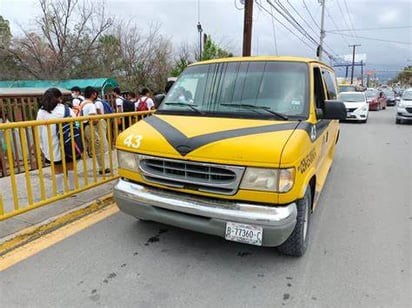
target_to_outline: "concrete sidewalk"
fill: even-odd
[[[28,228],[45,224],[67,213],[75,211],[77,209],[85,208],[94,203],[101,203],[101,198],[111,198],[111,194],[116,180],[111,181],[64,198],[64,199],[50,203],[40,207],[7,219],[0,221],[0,245],[5,242],[16,236],[21,232]],[[4,212],[5,214],[12,211],[14,206],[13,195],[10,181],[10,177],[0,178],[0,195],[2,196]],[[16,174],[16,183],[18,191],[18,200],[20,207],[26,208],[28,201],[28,197],[25,174]],[[31,188],[34,202],[38,202],[42,200],[40,191],[39,170],[29,171]],[[91,163],[88,164],[89,168],[83,169],[83,164],[80,163],[78,175],[79,186],[84,187],[86,177],[90,183],[94,183],[93,173],[91,169]],[[52,183],[50,167],[46,167],[42,169],[47,199],[52,196]],[[113,172],[117,175],[117,166],[113,166]],[[98,181],[103,179],[103,175],[98,175]],[[81,172],[86,169],[88,173]]]
[[[66,198],[62,200],[54,202],[2,221],[0,221],[0,244],[12,238],[21,231],[29,227],[38,226],[47,223],[60,216],[73,210],[88,206],[104,197],[109,198],[116,180],[110,182]]]

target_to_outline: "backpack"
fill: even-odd
[[[81,154],[82,154],[84,149],[82,139],[80,133],[80,129],[77,123],[73,123],[73,137],[71,134],[71,123],[65,122],[67,123],[62,123],[62,136],[59,138],[63,138],[63,142],[64,146],[62,150],[63,150],[66,158],[72,159],[76,159],[80,158]],[[71,117],[69,109],[66,105],[65,108],[64,118]],[[59,125],[56,125],[57,136],[61,135],[60,134]],[[73,140],[74,142],[74,154],[72,148]]]
[[[131,112],[135,111],[135,103],[127,100],[124,98],[120,97],[123,101],[123,112]]]
[[[72,106],[72,110],[73,110],[76,116],[79,116],[79,114],[81,110],[81,108],[80,107],[83,101],[83,99],[79,97],[76,98],[74,98],[79,100],[79,105],[75,106]]]
[[[109,102],[103,99],[100,99],[100,101],[103,105],[104,110],[104,114],[108,114],[113,113],[113,109]]]
[[[139,103],[136,109],[136,111],[148,111],[149,109],[147,103],[148,98],[147,96],[144,100],[140,99],[139,98]]]

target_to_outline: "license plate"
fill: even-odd
[[[350,113],[349,111],[347,114],[347,117],[351,117],[352,115],[351,111]]]
[[[259,226],[238,223],[232,222],[226,222],[226,228],[225,239],[228,240],[244,243],[253,245],[262,246],[263,231],[263,227]]]

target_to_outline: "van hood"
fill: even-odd
[[[277,121],[242,119],[234,119],[210,117],[199,117],[168,115],[153,115],[143,119],[119,135],[116,146],[120,149],[127,150],[132,150],[141,154],[166,157],[170,158],[222,163],[247,164],[266,166],[271,163],[275,166],[279,164],[282,150],[298,125],[298,121]]]

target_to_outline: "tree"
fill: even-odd
[[[2,68],[0,71],[0,79],[3,80],[14,79],[16,76],[17,67],[13,57],[7,52],[10,46],[12,36],[9,24],[9,21],[0,16],[0,63],[2,64]]]
[[[167,79],[168,74],[171,69],[171,44],[170,40],[163,37],[160,33],[160,25],[155,23],[150,24],[146,35],[134,25],[129,22],[122,22],[116,25],[116,30],[112,35],[118,39],[118,46],[120,51],[121,69],[116,72],[116,77],[120,82],[122,87],[138,92],[141,87],[146,87],[155,92],[162,90]]]
[[[195,61],[194,59],[199,59],[199,54],[198,47],[195,43],[190,49],[186,44],[181,46],[174,62],[173,68],[170,72],[170,76],[179,76],[187,66]],[[225,50],[212,40],[211,36],[207,36],[207,37],[204,43],[202,54],[201,61],[219,58],[227,57],[231,57],[234,55],[229,51]]]
[[[405,67],[403,71],[399,73],[395,79],[394,78],[393,82],[398,83],[398,82],[402,84],[402,85],[411,86],[412,86],[412,65],[408,65],[410,66]]]
[[[221,48],[212,40],[210,34],[206,39],[204,43],[204,47],[203,50],[201,60],[207,60],[219,58],[229,57],[233,57],[232,53],[222,48]]]
[[[186,67],[194,61],[192,55],[191,57],[190,47],[186,44],[182,44],[179,49],[178,53],[173,65],[172,70],[171,68],[170,74],[172,77],[176,77],[180,75]]]
[[[37,20],[37,24],[41,29],[39,33],[24,31],[24,38],[16,40],[12,46],[8,51],[17,59],[19,66],[28,74],[37,79],[63,79],[75,75],[93,74],[89,70],[96,65],[96,43],[101,35],[113,25],[113,20],[105,16],[103,1],[101,4],[94,4],[77,0],[39,0],[42,13]]]

